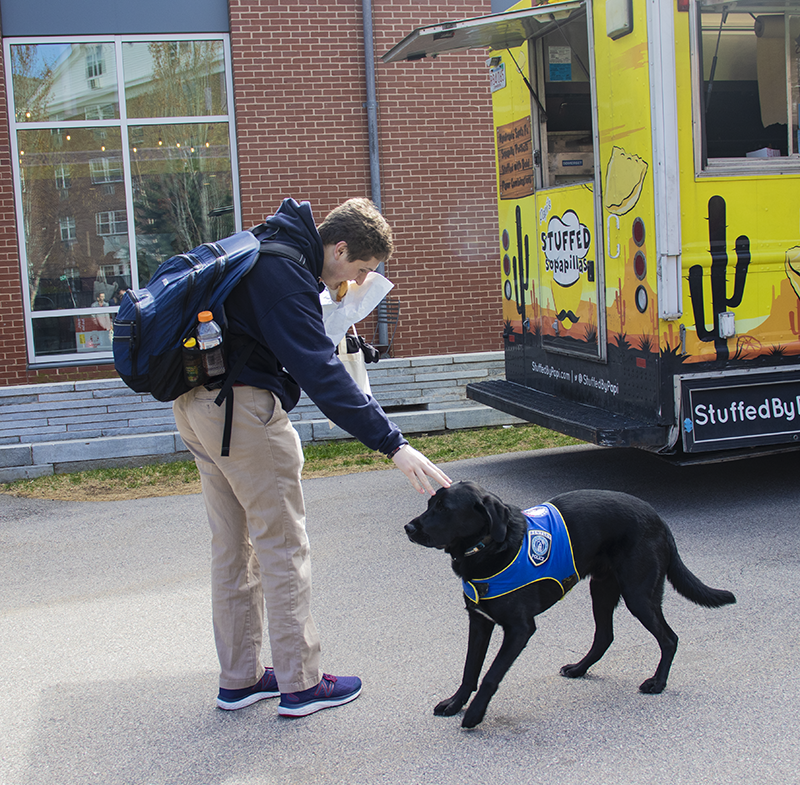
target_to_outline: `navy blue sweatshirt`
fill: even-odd
[[[370,448],[387,454],[406,442],[395,424],[390,421],[375,400],[361,391],[335,354],[335,347],[325,332],[319,295],[322,287],[319,281],[323,265],[323,245],[315,224],[309,203],[286,199],[269,222],[269,232],[260,236],[289,244],[299,249],[306,257],[307,267],[284,257],[262,255],[252,269],[232,291],[225,302],[229,336],[233,339],[230,364],[235,363],[237,335],[256,339],[257,345],[237,381],[276,393],[287,413],[297,404],[301,388],[328,418]]]

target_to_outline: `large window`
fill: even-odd
[[[698,168],[714,171],[735,170],[770,167],[776,171],[800,168],[800,138],[798,134],[798,104],[800,100],[800,0],[788,0],[771,6],[761,2],[719,2],[715,0],[698,0],[695,30],[696,71],[695,102],[698,131]]]
[[[24,292],[29,357],[32,364],[60,364],[110,359],[112,319],[122,292],[145,285],[158,265],[170,255],[224,236],[239,224],[233,152],[230,59],[226,36],[196,36],[163,40],[145,40],[140,36],[69,40],[57,39],[5,40],[6,71],[11,75],[12,138]]]

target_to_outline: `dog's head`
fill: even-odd
[[[484,537],[490,537],[492,541],[499,543],[505,540],[509,517],[509,510],[500,499],[472,482],[459,482],[448,488],[440,488],[428,502],[428,508],[424,513],[405,525],[405,531],[410,540],[425,547],[442,549],[454,555],[479,542]]]

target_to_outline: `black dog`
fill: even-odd
[[[453,570],[464,582],[465,600],[470,622],[467,654],[462,683],[455,694],[435,707],[434,714],[450,716],[460,712],[476,688],[494,627],[499,624],[504,632],[503,642],[461,724],[468,729],[479,725],[499,684],[536,629],[534,617],[549,608],[582,577],[591,576],[590,589],[596,628],[592,647],[580,662],[560,668],[563,676],[579,678],[605,654],[613,639],[612,615],[621,596],[632,613],[657,640],[662,656],[654,675],[638,687],[643,693],[660,693],[664,690],[679,639],[664,619],[661,608],[665,576],[682,596],[704,607],[717,607],[737,601],[731,592],[706,587],[682,562],[670,530],[650,504],[624,493],[595,490],[580,490],[559,495],[549,502],[562,515],[563,525],[556,514],[554,527],[566,525],[566,572],[551,579],[527,578],[530,582],[513,591],[506,585],[494,586],[488,579],[504,571],[501,579],[524,561],[557,561],[555,539],[535,525],[547,504],[522,513],[473,483],[464,482],[439,490],[429,501],[427,511],[404,526],[410,540],[423,546],[441,549],[451,556]]]

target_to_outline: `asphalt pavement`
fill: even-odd
[[[202,498],[196,495],[108,503],[25,500],[0,495],[0,785],[212,785],[321,784],[454,785],[520,783],[587,785],[800,783],[800,710],[798,454],[707,466],[675,468],[646,453],[586,446],[467,460],[443,465],[453,479],[471,479],[522,508],[573,488],[610,488],[637,494],[654,504],[672,528],[685,563],[706,583],[735,592],[738,604],[715,610],[701,609],[666,588],[665,616],[681,639],[669,683],[662,696],[640,695],[636,686],[654,671],[659,655],[655,640],[621,606],[616,615],[616,640],[607,655],[581,681],[561,678],[558,667],[585,654],[594,629],[586,581],[538,619],[538,631],[505,679],[477,730],[463,731],[458,718],[434,718],[431,708],[459,686],[468,625],[459,584],[444,554],[411,544],[402,528],[426,503],[394,469],[305,482],[315,590],[314,613],[323,639],[323,667],[327,673],[362,676],[365,690],[356,702],[300,719],[278,718],[275,699],[233,713],[215,709],[218,673],[210,622],[209,539]]]

